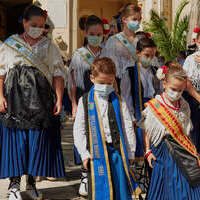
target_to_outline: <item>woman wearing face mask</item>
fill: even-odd
[[[126,89],[121,87],[121,95],[126,101],[134,123],[137,121],[141,120],[141,112],[144,108],[144,104],[149,100],[155,96],[153,95],[160,93],[160,81],[156,77],[156,68],[151,67],[153,58],[154,58],[155,54],[154,50],[156,46],[153,40],[146,38],[138,41],[137,46],[137,54],[139,61],[135,63],[134,67],[128,67],[126,73],[124,74],[124,78],[122,78],[122,82],[121,86],[126,85]],[[141,159],[143,156],[143,137],[141,128],[137,127],[136,129],[137,133],[137,139],[136,158]]]
[[[163,81],[164,93],[155,97],[146,104],[146,108],[143,112],[143,118],[141,124],[145,132],[145,156],[151,168],[153,168],[149,190],[146,199],[149,200],[168,199],[179,200],[187,199],[194,200],[200,199],[200,159],[196,149],[190,138],[190,132],[192,128],[192,124],[190,118],[190,109],[188,104],[182,97],[183,90],[186,88],[187,82],[187,75],[178,63],[173,63],[168,66],[170,67],[164,66],[157,71],[158,78]]]
[[[9,200],[21,200],[20,189],[21,176],[25,174],[29,175],[27,181],[27,195],[32,199],[41,199],[41,193],[36,189],[34,176],[55,177],[61,177],[65,176],[64,164],[61,146],[59,117],[58,116],[61,111],[62,105],[64,66],[61,55],[54,44],[47,38],[43,36],[43,33],[46,21],[46,13],[40,8],[32,5],[25,10],[23,18],[24,33],[20,35],[14,35],[8,38],[1,47],[0,52],[0,119],[1,123],[0,136],[0,178],[10,178],[9,192],[8,197]]]
[[[77,104],[80,97],[85,93],[89,92],[93,84],[90,80],[90,76],[91,66],[96,58],[100,56],[101,54],[101,48],[100,46],[102,42],[103,38],[103,23],[100,18],[94,15],[90,15],[92,16],[89,16],[86,22],[85,32],[87,37],[88,44],[85,46],[81,48],[76,50],[72,58],[69,69],[68,87],[69,93],[71,96],[73,113],[73,117],[75,117],[77,108]],[[87,178],[87,174],[83,169],[82,175],[82,179],[81,184],[79,190],[80,195],[85,196],[89,195],[88,194]],[[75,147],[74,151],[75,155],[75,163],[77,164],[81,164],[81,159]]]
[[[135,32],[140,28],[141,14],[141,8],[138,7],[131,4],[127,4],[121,11],[120,14],[121,20],[123,23],[123,31],[109,38],[107,42],[105,47],[102,52],[102,56],[108,57],[112,59],[115,63],[117,70],[117,78],[118,88],[120,85],[120,81],[127,66],[133,66],[136,60],[136,44],[137,42],[135,38]]]

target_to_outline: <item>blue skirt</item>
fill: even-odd
[[[64,177],[65,175],[64,161],[62,152],[61,143],[61,138],[59,126],[58,124],[54,124],[51,129],[37,130],[27,130],[13,129],[7,128],[0,124],[0,178],[14,177],[21,176],[27,174],[35,176],[52,177]]]
[[[123,165],[123,161],[121,156],[118,151],[114,148],[108,145],[107,147],[109,159],[110,167],[111,171],[111,175],[113,187],[114,196],[114,200],[132,200],[132,197],[129,186],[128,181],[125,170]]]
[[[153,162],[153,168],[151,180],[147,197],[148,200],[199,200],[200,198],[200,186],[196,187],[191,187],[186,179],[182,174],[176,164],[168,150],[164,142],[160,142],[162,143],[157,147],[152,147],[153,154],[156,156],[156,161]]]

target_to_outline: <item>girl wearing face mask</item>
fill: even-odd
[[[154,58],[155,54],[154,50],[156,46],[152,39],[145,38],[139,40],[137,44],[137,55],[139,60],[135,63],[133,68],[132,66],[128,67],[123,79],[122,78],[121,90],[121,95],[126,101],[134,123],[137,121],[141,120],[141,112],[144,107],[144,103],[153,98],[156,93],[157,95],[160,91],[160,81],[156,77],[156,68],[151,67],[153,58]],[[136,158],[140,161],[143,156],[143,138],[142,129],[136,126],[137,135],[136,133],[137,139]],[[123,88],[122,86],[127,86]]]
[[[87,19],[85,26],[85,32],[87,39],[88,43],[87,45],[76,50],[72,58],[72,60],[69,69],[69,77],[68,86],[69,92],[71,95],[72,104],[73,108],[73,116],[75,117],[77,107],[77,103],[79,99],[84,93],[89,91],[92,85],[91,81],[90,80],[90,69],[93,62],[95,58],[99,57],[101,54],[101,47],[100,47],[103,40],[103,23],[100,18],[94,15],[90,15]]]
[[[157,73],[159,79],[163,81],[163,86],[164,90],[163,94],[157,96],[146,104],[146,108],[143,112],[143,119],[141,122],[141,126],[144,130],[145,144],[145,156],[152,170],[151,182],[149,187],[149,191],[147,196],[147,200],[168,199],[178,200],[187,199],[195,200],[200,198],[200,159],[196,149],[190,138],[190,134],[192,129],[192,124],[190,118],[190,109],[188,104],[182,97],[183,90],[186,88],[187,80],[187,75],[180,65],[172,63],[168,67],[164,66],[159,69]]]
[[[90,75],[91,67],[95,59],[101,55],[101,46],[100,48],[103,38],[103,23],[100,18],[94,15],[92,15],[88,17],[88,18],[85,25],[85,33],[87,37],[88,44],[87,45],[76,50],[72,58],[72,60],[69,68],[68,87],[69,94],[71,95],[73,113],[73,117],[75,117],[79,98],[85,93],[89,92],[93,84],[90,80]],[[88,194],[87,183],[87,174],[83,169],[82,176],[82,181],[79,190],[80,195],[85,196],[89,195]],[[74,151],[75,155],[75,164],[81,164],[81,159],[75,147]]]
[[[123,31],[109,38],[106,44],[104,49],[102,51],[102,56],[108,57],[112,59],[115,62],[117,70],[117,80],[118,86],[120,89],[120,84],[123,74],[125,71],[127,66],[135,65],[134,64],[137,58],[136,55],[136,46],[137,40],[136,42],[135,32],[140,28],[141,14],[141,8],[138,7],[131,4],[128,4],[121,9],[120,14],[121,20],[123,23]]]
[[[21,200],[20,189],[21,175],[28,174],[26,190],[30,199],[35,199],[42,198],[40,193],[36,188],[34,176],[53,177],[61,177],[65,176],[65,172],[61,145],[59,115],[62,107],[62,103],[64,72],[64,66],[61,55],[54,44],[47,38],[43,36],[43,33],[46,21],[46,13],[40,8],[32,5],[25,10],[23,17],[24,34],[18,35],[14,35],[8,38],[1,47],[0,52],[0,120],[1,127],[0,132],[0,178],[10,178],[9,192],[8,197],[9,200]]]

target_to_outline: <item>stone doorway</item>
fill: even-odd
[[[32,0],[0,0],[0,40],[3,41],[8,37],[13,34],[19,33],[23,32],[23,28],[21,22],[22,22],[22,18],[25,7],[32,3]]]

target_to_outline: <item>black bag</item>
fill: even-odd
[[[199,185],[200,183],[200,166],[199,166],[197,158],[191,154],[187,151],[173,139],[171,135],[166,135],[163,139],[168,149],[176,163],[179,169],[185,178],[186,178],[189,183],[191,187],[195,187]]]

